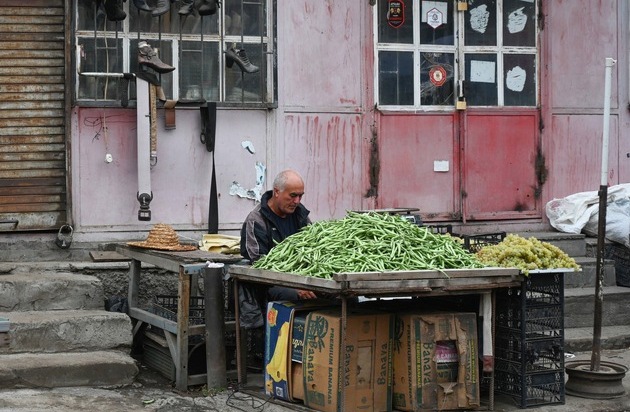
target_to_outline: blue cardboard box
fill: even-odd
[[[304,324],[306,316],[311,311],[332,306],[336,303],[327,300],[315,299],[317,300],[285,301],[273,301],[268,304],[267,312],[265,341],[265,357],[264,378],[266,394],[285,401],[295,402],[303,398],[299,391],[302,387],[301,369],[302,359],[302,351],[304,336]],[[296,381],[298,388],[297,398],[293,392],[294,380]]]

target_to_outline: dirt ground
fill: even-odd
[[[81,387],[46,389],[28,389],[0,390],[0,412],[61,412],[108,411],[154,411],[167,412],[206,411],[283,412],[295,410],[304,411],[309,410],[298,404],[276,403],[265,396],[262,390],[260,376],[248,375],[249,386],[240,388],[232,381],[227,389],[219,392],[209,392],[205,386],[192,387],[184,392],[176,390],[170,381],[154,371],[141,365],[141,370],[134,384],[128,387],[106,389]],[[543,405],[530,409],[547,412],[615,412],[630,411],[630,373],[621,381],[627,393],[623,396],[611,399],[591,399],[577,396],[565,395],[565,404]],[[604,350],[600,360],[626,366],[630,365],[630,350]],[[494,410],[500,412],[516,411],[521,409],[513,399],[497,394],[495,398]],[[591,352],[576,353],[574,358],[566,358],[567,362],[573,360],[587,360],[591,358]],[[480,410],[488,410],[487,402]]]

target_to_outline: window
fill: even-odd
[[[156,50],[160,61],[175,68],[173,72],[158,74],[166,99],[203,99],[238,106],[267,107],[274,103],[274,75],[272,6],[275,0],[222,0],[216,14],[200,16],[197,11],[198,1],[191,14],[179,15],[180,2],[170,2],[170,11],[160,16],[152,16],[152,12],[139,10],[131,0],[122,3],[127,18],[117,22],[111,21],[107,18],[101,1],[77,0],[76,44],[77,50],[78,77],[76,95],[78,103],[116,104],[123,96],[126,84],[120,77],[120,73],[136,73],[147,69],[138,65],[138,44],[143,40]],[[225,53],[232,48],[246,52],[235,65]],[[135,90],[131,86],[128,91],[129,99],[135,99]],[[149,6],[155,7],[157,0],[145,0]],[[251,66],[246,65],[249,70],[240,68],[248,59]]]
[[[468,106],[536,106],[538,97],[537,0],[480,0],[454,1],[378,0],[375,12],[376,99],[379,107],[396,110],[441,109],[452,109],[458,99],[465,99]]]

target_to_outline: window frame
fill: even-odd
[[[81,61],[80,40],[93,40],[102,39],[122,41],[122,65],[124,73],[129,73],[131,56],[135,53],[131,50],[131,41],[143,40],[155,47],[159,41],[171,43],[171,60],[176,69],[165,76],[171,76],[172,94],[166,98],[177,100],[184,96],[180,95],[179,61],[181,43],[201,40],[202,34],[143,32],[130,31],[129,12],[135,12],[131,1],[124,2],[123,7],[128,16],[122,22],[114,23],[118,30],[90,30],[79,30],[79,2],[84,0],[73,0],[73,27],[72,46],[74,51],[71,55],[74,78],[72,98],[73,105],[81,107],[120,107],[120,99],[86,98],[80,97]],[[262,55],[265,63],[260,62],[261,72],[246,75],[260,75],[262,84],[261,90],[263,94],[259,101],[240,100],[242,101],[227,100],[226,85],[226,74],[229,69],[225,65],[224,53],[219,62],[219,99],[215,101],[219,107],[250,109],[273,109],[278,107],[277,72],[276,52],[277,48],[277,0],[266,0],[266,14],[263,18],[267,36],[259,35],[225,34],[224,23],[226,17],[222,3],[218,10],[218,33],[203,33],[204,44],[208,45],[216,44],[224,51],[233,44],[239,44],[243,47],[250,46],[262,47]],[[130,96],[135,93],[130,90],[129,107],[136,107],[136,100]],[[171,13],[177,13],[176,3],[171,3]],[[108,79],[116,81],[120,78],[114,75]]]
[[[422,1],[410,0],[405,0],[406,7],[412,7],[413,17],[413,43],[379,43],[379,14],[383,8],[383,3],[389,0],[379,0],[373,9],[373,26],[374,64],[373,68],[374,80],[374,96],[377,108],[382,111],[401,112],[455,112],[458,95],[462,94],[465,99],[466,86],[461,80],[466,79],[466,55],[473,54],[493,54],[496,58],[496,91],[497,105],[467,105],[476,108],[511,108],[524,109],[537,108],[540,104],[540,29],[539,20],[540,4],[538,0],[533,0],[535,9],[534,15],[535,21],[534,46],[508,46],[504,45],[503,26],[503,12],[504,0],[496,0],[497,26],[496,40],[498,45],[492,46],[466,46],[465,41],[465,18],[469,10],[459,12],[458,5],[463,2],[456,0],[445,0],[453,3],[454,45],[442,45],[420,44],[421,18]],[[414,105],[392,105],[380,103],[380,68],[379,53],[383,51],[409,52],[413,54],[413,66],[414,74],[413,79]],[[421,55],[426,52],[454,53],[454,96],[452,105],[422,105],[421,100]],[[504,71],[504,59],[505,55],[533,55],[535,67],[533,84],[535,100],[534,105],[505,105],[505,89],[506,79]],[[468,2],[463,1],[470,9]]]

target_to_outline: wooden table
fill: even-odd
[[[234,281],[234,286],[237,344],[237,367],[239,383],[245,384],[247,380],[246,374],[245,355],[241,347],[240,328],[238,305],[238,282],[249,282],[268,285],[276,285],[300,289],[306,289],[339,297],[341,301],[341,315],[342,319],[341,342],[345,342],[345,333],[348,299],[359,296],[372,297],[384,297],[409,296],[420,297],[474,294],[481,295],[491,307],[491,319],[484,318],[484,331],[490,332],[490,340],[494,349],[494,290],[502,288],[507,288],[521,285],[523,278],[519,269],[506,268],[452,269],[440,271],[429,270],[396,272],[373,272],[333,274],[332,279],[324,279],[292,274],[255,269],[249,266],[231,265],[227,272]],[[490,371],[489,409],[494,410],[494,374]]]
[[[119,245],[116,249],[118,253],[130,258],[128,300],[130,317],[135,321],[133,333],[134,337],[147,324],[163,329],[176,372],[175,385],[178,390],[187,390],[189,385],[208,384],[208,387],[217,387],[217,375],[219,382],[225,379],[225,357],[224,326],[225,326],[223,306],[223,264],[232,264],[241,260],[240,255],[226,255],[198,250],[187,252],[172,252]],[[177,320],[173,321],[138,307],[138,297],[141,274],[141,263],[148,263],[165,270],[178,273]],[[208,371],[215,372],[188,376],[188,350],[189,336],[206,335],[206,350]],[[205,324],[197,325],[189,325],[190,296],[197,293],[197,280],[200,275],[204,277],[205,307]],[[207,262],[217,263],[214,268],[207,268]],[[224,356],[217,356],[218,352]]]

